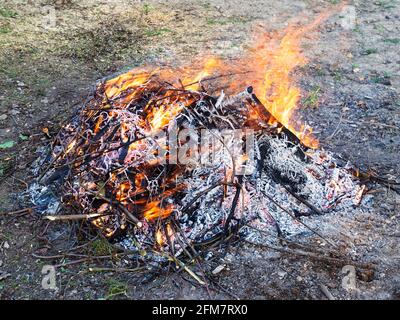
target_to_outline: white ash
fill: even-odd
[[[51,215],[58,214],[60,210],[61,206],[60,200],[55,191],[53,185],[46,185],[36,180],[20,195],[23,200],[27,199],[36,207],[36,211],[42,214]],[[33,163],[30,169],[33,175],[38,177],[41,171],[45,167],[48,165],[48,162],[51,157],[50,147],[40,147],[35,151],[38,155],[37,159]],[[47,176],[51,175],[53,171],[49,170]]]
[[[23,196],[28,196],[32,204],[37,207],[37,211],[41,213],[41,214],[52,215],[59,213],[61,206],[60,202],[58,198],[54,193],[51,187],[42,185],[36,182],[31,184],[28,189],[24,192]]]
[[[296,146],[288,147],[288,142],[281,139],[267,137],[273,148],[265,162],[267,166],[279,169],[281,173],[286,174],[299,183],[301,188],[299,194],[305,198],[325,214],[321,216],[315,215],[298,218],[315,231],[329,229],[330,215],[340,214],[351,215],[357,210],[362,210],[371,197],[365,195],[359,207],[354,206],[354,198],[361,187],[351,173],[350,166],[339,167],[331,154],[323,150],[307,151],[307,161],[301,161],[295,154]],[[274,182],[264,170],[260,177],[248,176],[244,179],[242,191],[235,213],[235,218],[246,222],[247,226],[242,227],[241,232],[248,239],[254,242],[267,243],[277,242],[277,224],[285,237],[309,236],[314,233],[278,206],[293,214],[294,209],[300,212],[306,212],[310,209],[290,195],[280,184]],[[225,220],[229,214],[236,188],[231,187],[227,189],[227,194],[223,195],[223,188],[219,186],[203,194],[195,203],[197,209],[190,214],[177,211],[176,216],[179,220],[183,236],[191,241],[196,242],[208,239],[223,230]],[[232,167],[232,160],[227,155],[219,165],[211,168],[199,168],[193,171],[192,177],[184,179],[187,187],[186,194],[182,201],[182,209],[196,197],[225,177],[226,169]],[[151,238],[144,227],[142,235],[139,239]],[[179,243],[175,241],[175,251],[178,255],[182,250]],[[168,244],[164,242],[164,249],[168,250]],[[279,206],[273,203],[268,197],[274,200]],[[127,242],[123,241],[124,246],[128,246]]]

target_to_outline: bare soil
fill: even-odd
[[[290,23],[304,23],[340,2],[335,0],[325,1],[261,1],[216,0],[202,1],[109,1],[47,0],[39,1],[3,0],[0,5],[0,145],[7,143],[0,151],[0,213],[14,211],[30,205],[21,201],[19,196],[33,179],[29,167],[36,157],[36,148],[49,142],[47,134],[52,136],[92,90],[96,81],[141,64],[178,64],[203,53],[219,54],[230,57],[239,54],[245,47],[251,30],[260,25],[268,31],[280,30]],[[225,298],[258,299],[327,299],[320,286],[325,286],[336,299],[400,299],[399,195],[381,185],[374,190],[374,213],[350,217],[331,216],[334,231],[326,235],[350,246],[357,261],[375,264],[374,272],[357,267],[356,290],[348,291],[342,285],[344,263],[335,263],[244,244],[232,245],[225,259],[211,262],[211,269],[223,263],[227,267],[214,277],[221,287],[217,291],[193,285],[193,279],[183,273],[157,277],[141,285],[131,273],[87,272],[90,265],[103,265],[99,260],[57,267],[57,291],[42,289],[42,265],[68,262],[77,258],[43,260],[32,255],[52,256],[76,243],[76,231],[65,225],[47,225],[34,214],[0,215],[0,299],[189,299]],[[399,148],[400,144],[400,57],[400,4],[398,0],[349,1],[356,10],[356,22],[351,28],[343,28],[341,13],[335,14],[304,39],[303,47],[310,63],[295,73],[304,94],[301,113],[313,127],[323,147],[364,169],[372,169],[384,176],[395,178],[400,176]],[[104,243],[98,240],[83,249],[88,255],[105,255],[113,251]],[[298,241],[324,249],[322,240],[310,237]],[[102,263],[110,267],[125,266],[122,260]],[[55,26],[51,19],[54,8]]]

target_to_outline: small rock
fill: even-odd
[[[221,271],[227,266],[223,264],[218,266],[212,271],[213,274],[215,275],[221,272]]]
[[[8,242],[6,240],[3,245],[3,248],[8,249],[10,248],[10,246]]]
[[[0,121],[6,120],[8,116],[6,115],[8,114],[3,114],[1,115],[0,116]]]
[[[25,84],[21,81],[17,81],[18,88],[19,87],[25,87]]]
[[[287,272],[281,271],[280,271],[277,273],[279,277],[281,280],[286,276]]]

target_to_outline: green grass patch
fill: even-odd
[[[375,29],[382,33],[388,30],[383,26],[379,24],[375,24],[377,25],[374,25],[374,29]]]
[[[127,56],[131,56],[138,53],[139,44],[145,34],[134,33],[129,29],[113,21],[110,21],[96,29],[90,30],[81,30],[73,34],[68,35],[64,44],[55,49],[57,55],[78,60],[86,65],[90,64],[95,69],[104,71],[110,67],[114,61],[125,60]]]
[[[0,107],[6,108],[10,107],[13,103],[18,103],[19,105],[23,105],[32,102],[30,99],[31,96],[27,94],[22,95],[12,84],[8,83],[3,87],[9,89],[4,91],[8,92],[7,93],[5,97],[1,102],[0,100]]]
[[[317,76],[325,76],[326,74],[325,70],[322,69],[324,68],[318,68],[317,70],[316,68],[316,72],[315,70]]]
[[[29,136],[23,134],[19,134],[19,138],[21,141],[25,141],[29,140]]]
[[[146,15],[152,11],[154,9],[152,5],[148,4],[144,4],[143,7],[143,11]]]
[[[386,10],[395,8],[396,6],[393,0],[379,0],[375,2],[376,5],[381,7],[382,8]]]
[[[94,241],[93,241],[90,247],[94,255],[97,256],[110,255],[112,252],[112,246],[109,244],[107,240],[103,239],[99,239]]]
[[[390,79],[392,75],[390,73],[386,72],[384,72],[383,75],[372,75],[370,78],[371,82],[378,84],[389,85],[391,85],[391,83]]]
[[[0,16],[4,17],[5,18],[14,18],[18,15],[17,12],[13,11],[13,10],[2,7],[0,7]]]
[[[5,142],[0,144],[0,150],[8,149],[14,147],[16,143],[14,142],[16,141],[10,140],[9,140]]]
[[[51,84],[51,79],[47,76],[42,75],[44,76],[41,77],[36,79],[32,79],[33,84],[32,88],[35,95],[43,97],[46,96],[47,91]]]
[[[211,8],[211,4],[208,2],[204,2],[199,4],[205,9],[210,9]]]
[[[4,26],[0,26],[0,34],[6,34],[11,32],[13,30],[7,25],[2,25]]]
[[[307,107],[311,107],[314,108],[318,107],[319,103],[319,97],[321,88],[318,86],[316,86],[303,101],[303,105]]]
[[[124,295],[122,296],[127,296],[128,288],[127,284],[114,279],[109,279],[107,282],[108,288],[107,292],[107,296],[104,298],[107,300],[114,298],[114,297]]]
[[[400,38],[386,38],[388,39],[384,39],[383,42],[395,45],[399,45],[400,43]]]
[[[10,161],[6,161],[4,162],[0,162],[0,177],[1,177],[7,174],[12,167],[12,165]]]
[[[0,159],[0,177],[7,175],[13,167],[13,164],[14,162],[12,158],[7,158],[3,159]],[[0,233],[0,240],[3,238],[8,240],[6,236],[2,236]],[[0,149],[0,151],[4,153],[4,151]]]
[[[333,77],[336,82],[341,82],[343,79],[343,72],[342,74],[341,70],[335,70],[333,73]]]
[[[364,55],[369,55],[378,53],[378,50],[375,48],[367,48],[369,49],[365,49],[362,53]]]

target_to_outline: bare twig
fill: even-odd
[[[97,267],[89,267],[88,270],[88,272],[117,272],[115,273],[124,272],[135,272],[147,270],[148,269],[144,267],[132,268],[115,268]]]
[[[6,212],[0,213],[0,217],[2,215],[12,215],[16,214],[25,213],[25,212],[30,213],[36,208],[38,207],[36,206],[34,207],[26,208],[15,211],[10,212]]]

